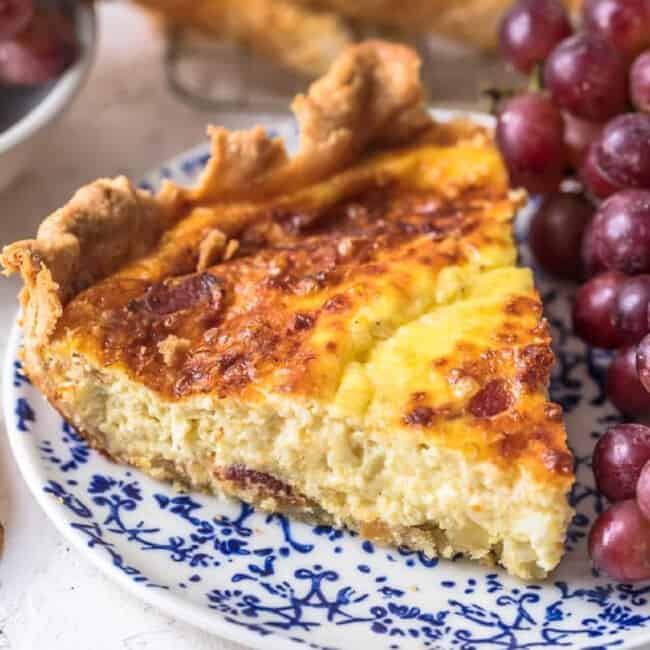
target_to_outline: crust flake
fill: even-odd
[[[372,40],[348,49],[339,57],[326,75],[312,84],[307,95],[298,95],[291,105],[300,128],[300,147],[295,157],[290,159],[281,141],[268,137],[261,127],[248,131],[231,133],[220,127],[209,127],[212,140],[212,157],[196,187],[185,194],[190,201],[206,202],[240,198],[255,199],[298,189],[336,172],[353,162],[368,149],[407,142],[432,122],[424,106],[422,88],[418,78],[420,62],[416,54],[409,48],[376,40]]]

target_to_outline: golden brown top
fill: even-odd
[[[404,428],[510,462],[531,455],[548,472],[564,479],[572,472],[559,410],[547,403],[543,393],[553,359],[539,301],[528,271],[515,268],[510,219],[514,208],[498,157],[483,132],[466,125],[436,126],[410,148],[376,156],[333,178],[289,196],[253,203],[218,203],[191,208],[153,252],[78,295],[65,309],[55,334],[64,345],[127,371],[132,377],[172,400],[203,393],[255,401],[270,393],[299,396],[328,404],[342,414],[376,425]]]

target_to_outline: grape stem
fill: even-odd
[[[511,98],[518,94],[518,91],[512,88],[507,88],[487,87],[481,91],[481,95],[487,99],[489,103],[488,113],[496,117],[500,111],[500,106],[503,101]]]
[[[539,92],[545,89],[544,83],[543,66],[541,63],[537,63],[533,68],[530,74],[527,88],[529,92]]]

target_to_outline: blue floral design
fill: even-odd
[[[210,570],[236,558],[228,587],[202,587],[208,607],[220,613],[229,622],[264,636],[285,633],[304,641],[306,635],[326,624],[337,627],[364,626],[373,637],[391,639],[387,647],[402,648],[405,641],[418,641],[420,647],[456,647],[462,650],[474,650],[481,646],[513,649],[566,646],[579,647],[605,648],[620,644],[619,634],[649,624],[650,614],[645,608],[650,588],[604,583],[588,588],[573,588],[561,580],[543,589],[541,585],[507,586],[502,575],[494,572],[461,584],[447,580],[439,583],[440,591],[451,590],[462,597],[435,598],[437,609],[427,610],[408,601],[408,590],[393,583],[384,575],[375,576],[375,590],[360,589],[349,582],[350,576],[320,564],[308,564],[315,545],[297,538],[291,522],[282,516],[263,516],[266,526],[277,526],[282,542],[275,546],[257,545],[253,526],[260,515],[243,502],[235,516],[205,517],[206,505],[189,495],[148,494],[147,498],[178,521],[177,534],[169,537],[161,525],[146,526],[137,513],[145,498],[141,482],[126,472],[123,478],[94,473],[85,488],[86,500],[54,480],[44,488],[70,511],[72,527],[84,535],[90,548],[99,548],[109,555],[113,565],[132,579],[149,587],[170,589],[174,586],[155,583],[123,558],[120,540],[136,545],[139,552],[163,552],[172,562],[185,565],[193,572],[180,589],[210,581]],[[322,526],[302,531],[330,545],[339,542],[345,534]],[[305,558],[291,574],[291,579],[279,578],[278,564],[295,554]],[[594,605],[594,615],[573,623],[573,601]],[[491,610],[471,598],[492,593],[495,605]],[[356,567],[360,573],[374,575],[378,567],[361,564]],[[426,567],[435,583],[435,563]],[[364,553],[374,556],[377,551],[365,549]],[[403,557],[408,558],[412,555],[404,550]]]
[[[36,418],[35,412],[25,397],[21,397],[16,400],[16,405],[14,411],[16,418],[16,425],[18,429],[23,432],[29,432],[30,430],[28,423],[35,422]]]
[[[181,162],[180,167],[184,174],[191,177],[192,176],[199,173],[206,165],[210,158],[210,153],[206,151],[205,153],[192,157],[188,157]]]
[[[62,421],[62,434],[61,441],[65,444],[67,453],[65,458],[56,454],[52,444],[49,440],[44,440],[39,443],[39,448],[44,459],[58,466],[63,473],[76,470],[82,465],[88,462],[90,454],[90,447],[83,437],[66,421]]]
[[[13,383],[14,387],[19,388],[25,384],[31,384],[29,378],[24,374],[23,369],[22,362],[18,360],[14,360],[14,370]]]

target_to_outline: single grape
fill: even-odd
[[[629,499],[615,504],[598,517],[591,529],[588,541],[589,554],[595,567],[614,579],[627,582],[634,582],[650,578],[650,522],[644,518],[635,500]]]
[[[544,70],[545,85],[549,90],[555,103],[577,117],[592,121],[603,121],[624,110],[627,100],[627,71],[623,60],[619,53],[600,37],[582,32],[566,39],[557,46],[547,59]]]
[[[565,132],[564,137],[568,153],[568,159],[574,169],[579,169],[583,162],[591,144],[598,139],[603,129],[604,125],[601,123],[585,121],[575,117],[569,111],[563,114],[565,126]]]
[[[603,199],[615,193],[623,188],[615,183],[601,167],[598,161],[599,157],[600,141],[600,137],[589,146],[579,172],[580,178],[585,186],[595,197]]]
[[[636,497],[637,503],[641,512],[646,519],[650,521],[650,461],[647,461],[643,467],[639,476],[636,488]]]
[[[0,0],[0,41],[12,39],[28,25],[34,13],[34,8],[32,0]]]
[[[650,415],[650,395],[641,383],[637,369],[637,350],[635,344],[622,348],[617,351],[609,367],[607,375],[606,391],[609,399],[620,412],[629,417],[640,418]]]
[[[650,115],[639,113],[629,113],[618,116],[608,123],[602,133],[596,153],[597,166],[606,173],[606,177],[611,180],[614,185],[620,188],[650,188]]]
[[[650,190],[625,190],[610,197],[601,205],[593,220],[593,244],[597,258],[603,262],[607,268],[618,270],[631,275],[650,272]]]
[[[639,56],[634,62],[630,70],[630,96],[635,106],[638,110],[646,113],[650,113],[650,49]]]
[[[535,64],[543,61],[559,41],[571,34],[572,30],[565,8],[559,0],[518,0],[503,17],[500,27],[500,43],[503,56],[519,71],[526,74],[530,73]]]
[[[637,348],[637,371],[641,382],[645,389],[650,392],[650,335],[647,335],[642,339]]]
[[[579,194],[556,192],[545,196],[536,210],[531,222],[528,240],[535,257],[543,269],[559,277],[578,280],[584,275],[581,257],[579,253],[584,232],[594,213],[593,205]]]
[[[582,265],[585,272],[585,277],[590,278],[607,270],[603,262],[598,257],[595,250],[593,239],[593,218],[586,228],[583,237],[581,248]]]
[[[564,175],[566,156],[563,140],[564,125],[561,113],[553,104],[547,96],[541,93],[526,93],[513,98],[505,105],[497,120],[496,137],[513,185],[523,187],[532,193],[541,193],[552,191],[557,188]]]
[[[620,501],[634,497],[638,478],[642,467],[650,458],[650,427],[639,424],[619,424],[611,427],[601,436],[595,447],[592,458],[592,466],[598,490],[611,501]]]
[[[597,33],[630,60],[650,44],[650,7],[647,0],[585,0],[583,7],[583,26],[588,31]]]
[[[0,80],[10,84],[23,85],[33,85],[43,83],[59,76],[73,60],[77,52],[76,36],[72,24],[63,15],[53,12],[37,12],[28,26],[14,40],[0,41]]]
[[[577,291],[573,309],[573,327],[577,334],[591,346],[614,349],[620,346],[622,342],[620,334],[613,324],[613,318],[617,295],[625,279],[624,275],[616,271],[610,271],[593,277]]]
[[[648,319],[648,308],[650,304],[650,275],[646,274],[628,278],[623,284],[618,294],[614,318],[615,327],[619,330],[626,343],[638,343],[650,330]]]

